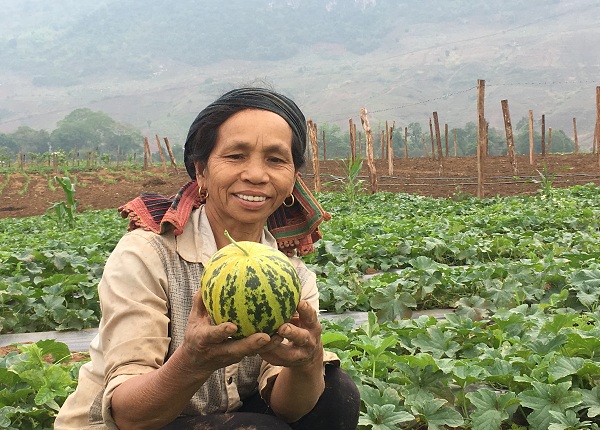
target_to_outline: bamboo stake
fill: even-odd
[[[366,140],[367,164],[369,172],[371,187],[371,192],[375,194],[378,190],[378,186],[376,173],[376,169],[374,164],[373,149],[373,143],[371,129],[368,119],[367,114],[367,109],[363,107],[360,112],[361,122],[363,128],[365,132]]]
[[[477,110],[478,118],[478,133],[477,156],[478,176],[477,197],[482,198],[484,197],[484,161],[486,132],[485,131],[487,126],[484,114],[484,104],[485,84],[485,80],[478,80],[477,88],[478,88]]]
[[[320,192],[321,188],[320,175],[319,156],[318,147],[318,140],[317,125],[313,123],[312,119],[308,119],[307,123],[309,135],[310,140],[312,149],[312,155],[314,179],[314,188],[315,192]]]
[[[167,151],[169,155],[171,163],[171,165],[174,169],[177,174],[178,172],[178,170],[174,155],[173,154],[169,141],[167,137],[163,137]]]
[[[513,169],[514,175],[518,175],[518,171],[517,162],[515,154],[514,139],[512,126],[508,104],[508,100],[502,100],[501,102],[504,120],[507,146],[507,152],[509,161]]]
[[[529,149],[530,155],[529,159],[530,161],[530,165],[534,165],[535,163],[535,156],[534,139],[533,118],[533,111],[529,109]]]
[[[325,130],[322,130],[322,135],[323,153],[323,160],[327,160],[326,142]]]
[[[162,144],[161,146],[160,140],[157,134],[155,135],[158,148],[162,164],[162,168],[164,173],[168,172],[167,171],[166,162],[164,154],[162,148]]]
[[[385,140],[386,140],[385,136],[385,132],[386,131],[382,130],[380,135],[381,153],[381,159],[382,161],[385,160]]]
[[[551,152],[552,140],[552,127],[549,127],[548,132],[548,154],[552,153]]]

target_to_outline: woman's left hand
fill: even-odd
[[[307,301],[300,301],[297,308],[297,316],[294,316],[291,321],[282,325],[275,336],[280,336],[287,340],[287,342],[283,342],[265,352],[260,354],[263,359],[273,365],[288,367],[299,367],[308,365],[318,360],[321,364],[323,357],[323,349],[321,339],[322,328],[315,310]]]

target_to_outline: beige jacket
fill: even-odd
[[[205,213],[200,209],[194,211],[182,234],[178,236],[169,233],[161,235],[138,229],[124,235],[107,261],[99,287],[102,315],[98,334],[90,345],[91,361],[81,367],[77,390],[67,398],[55,421],[55,429],[118,429],[111,415],[111,397],[116,387],[127,379],[159,368],[182,342],[193,296],[199,288],[203,266],[217,249],[214,237]],[[239,363],[216,371],[194,396],[183,413],[189,415],[231,412],[241,407],[241,400],[259,390],[263,393],[270,388],[281,368],[266,363],[258,356],[245,358]],[[308,300],[318,311],[318,293],[315,274],[309,270],[300,259],[292,256],[291,261],[297,269],[303,287],[302,300]],[[266,229],[260,242],[276,247],[276,241]],[[325,353],[325,361],[331,361],[335,356]]]

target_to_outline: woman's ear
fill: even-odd
[[[194,163],[196,174],[196,178],[199,183],[200,181],[200,180],[204,178],[204,172],[205,168],[204,164],[200,161],[195,161]]]

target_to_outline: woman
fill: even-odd
[[[55,429],[223,429],[260,428],[354,429],[357,425],[360,400],[356,386],[322,347],[320,324],[317,317],[318,295],[315,277],[297,257],[311,251],[313,241],[319,238],[318,224],[328,217],[301,182],[298,173],[305,161],[306,131],[305,117],[293,101],[269,89],[241,88],[226,93],[202,111],[191,126],[185,145],[185,165],[192,179],[171,201],[156,195],[144,195],[119,209],[129,218],[132,231],[123,237],[109,258],[98,290],[103,312],[98,335],[90,347],[91,362],[82,367],[76,392],[67,399],[55,421]],[[249,240],[265,243],[286,252],[297,269],[303,287],[301,301],[291,322],[283,324],[273,337],[261,332],[240,340],[229,339],[236,330],[234,323],[212,324],[198,290],[203,266],[213,253],[229,243],[223,231],[227,230],[236,241]]]

